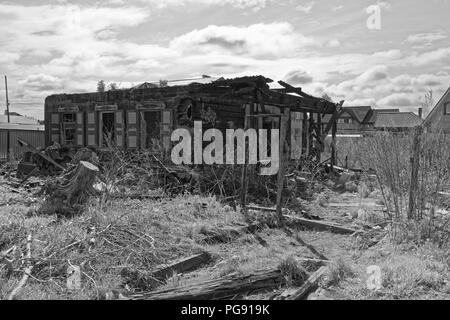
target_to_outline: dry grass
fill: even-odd
[[[26,235],[32,230],[34,240],[32,250],[34,267],[31,287],[22,293],[22,298],[41,298],[55,295],[66,298],[96,298],[99,291],[117,288],[120,283],[120,270],[128,266],[143,270],[150,270],[156,266],[205,249],[201,243],[202,237],[198,232],[203,226],[214,226],[219,227],[242,222],[240,214],[225,207],[210,197],[203,197],[184,195],[171,200],[150,201],[129,200],[110,202],[101,208],[95,203],[90,204],[86,213],[71,219],[60,219],[55,216],[38,216],[26,217],[20,207],[3,207],[0,216],[0,251],[18,245],[18,254],[24,252]],[[82,266],[83,275],[83,289],[78,292],[68,292],[65,285],[66,270],[70,260],[70,264]],[[1,296],[5,297],[20,277],[21,261],[19,255],[14,263],[16,271],[11,279],[2,285]]]
[[[308,275],[307,271],[301,266],[297,262],[294,257],[290,256],[282,261],[279,266],[280,271],[284,278],[287,286],[296,286],[300,285],[307,279]]]
[[[349,264],[343,258],[339,258],[333,262],[328,266],[325,283],[326,286],[336,286],[342,281],[348,278],[354,277],[355,273]]]

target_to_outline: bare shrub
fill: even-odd
[[[436,217],[436,210],[444,205],[440,192],[448,188],[450,177],[450,137],[442,133],[421,133],[415,132],[401,133],[379,132],[361,141],[360,146],[359,159],[366,169],[373,169],[376,173],[388,212],[389,218],[395,222],[391,225],[392,237],[395,241],[411,240],[422,242],[428,239],[432,239],[442,244],[443,239],[449,239],[445,236],[450,229],[447,230],[448,220],[443,217]],[[418,169],[417,178],[412,171],[414,152],[416,152]]]

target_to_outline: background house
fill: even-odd
[[[360,134],[369,123],[368,121],[372,118],[373,110],[370,106],[349,106],[347,107],[343,107],[344,112],[342,113],[337,122],[337,134]],[[325,116],[322,120],[323,124],[321,125],[326,126],[331,118],[331,116]]]
[[[17,138],[22,138],[34,146],[37,147],[45,145],[45,135],[44,126],[36,119],[24,116],[21,115],[15,112],[10,112],[10,121],[8,124],[8,117],[5,110],[5,115],[0,115],[0,159],[7,159],[8,133],[9,131],[9,146],[11,153],[14,157],[20,157],[21,155],[26,149],[18,144]]]
[[[382,130],[396,132],[401,132],[410,130],[415,127],[421,125],[423,121],[421,117],[412,112],[376,112],[376,118],[374,124],[374,130]]]
[[[445,133],[450,133],[450,87],[444,94],[427,116],[424,121],[423,125],[426,130],[430,132],[435,131],[441,131],[441,130]]]
[[[421,108],[419,108],[419,116],[412,112],[400,112],[399,108],[389,109],[374,109],[370,106],[351,106],[347,107],[344,107],[344,112],[338,120],[337,127],[337,133],[341,135],[359,135],[370,132],[382,130],[395,131],[402,131],[409,130],[416,126],[421,125],[422,121],[421,114]],[[323,120],[325,126],[330,117],[324,117]]]

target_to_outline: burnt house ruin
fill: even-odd
[[[171,134],[173,129],[182,127],[192,129],[194,121],[201,120],[205,129],[211,127],[223,130],[230,128],[280,129],[280,140],[285,142],[284,152],[290,152],[290,159],[299,159],[305,156],[320,160],[320,155],[324,148],[324,139],[330,131],[335,137],[337,120],[342,110],[342,103],[337,104],[305,94],[301,89],[280,81],[281,89],[270,89],[268,84],[273,80],[260,76],[251,76],[232,79],[219,79],[207,84],[194,83],[181,86],[153,87],[138,87],[104,92],[50,95],[45,101],[45,132],[47,146],[56,141],[63,146],[90,147],[100,150],[108,150],[111,142],[117,147],[129,150],[140,150],[158,146],[165,150],[169,150],[171,145]],[[321,122],[324,115],[329,115],[326,125]]]

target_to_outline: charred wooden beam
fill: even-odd
[[[328,122],[322,134],[323,140],[327,136],[329,131],[333,125],[342,114],[344,111],[344,109],[342,107],[344,100],[340,101],[336,108],[336,109],[331,118]]]
[[[286,92],[290,92],[298,94],[303,97],[305,98],[314,99],[318,99],[303,92],[301,88],[295,87],[283,81],[278,81],[278,83],[282,86],[287,90],[289,90]]]

